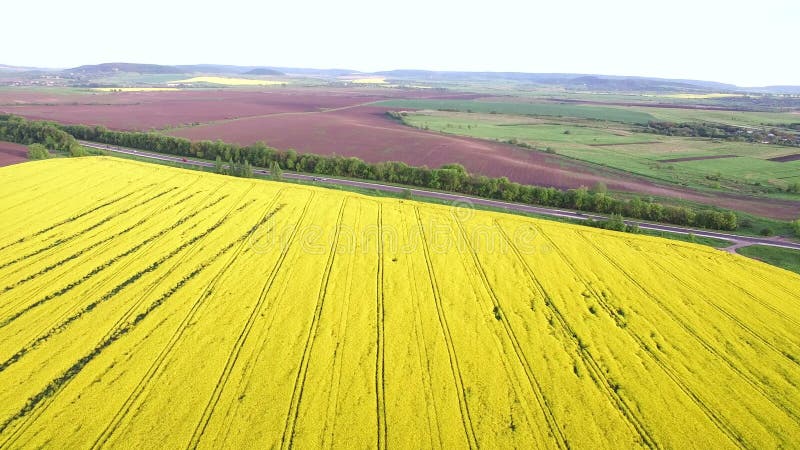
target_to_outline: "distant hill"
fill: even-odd
[[[274,69],[264,68],[257,68],[243,73],[246,75],[257,75],[276,76],[280,76],[285,75],[284,73]]]
[[[685,82],[640,78],[611,78],[596,76],[583,76],[567,80],[560,84],[574,88],[584,88],[590,90],[621,91],[681,91],[706,90],[706,87]],[[732,86],[726,89],[736,88]]]
[[[398,80],[438,82],[488,82],[499,81],[548,86],[562,86],[573,89],[629,92],[633,91],[668,92],[686,92],[699,91],[768,93],[773,94],[800,94],[800,86],[739,87],[735,85],[703,80],[671,79],[650,77],[568,73],[550,73],[439,71],[404,69],[374,72],[370,73],[338,68],[325,69],[271,66],[245,66],[214,64],[168,65],[126,63],[117,63],[86,65],[64,70],[61,73],[74,77],[92,77],[124,72],[144,74],[189,74],[194,73],[228,75],[258,75],[275,76],[288,75],[304,77],[335,78],[352,75],[367,76],[381,76]],[[0,72],[13,73],[59,70],[0,65]]]
[[[22,72],[39,71],[41,72],[52,71],[52,69],[43,69],[34,67],[30,67],[16,66],[0,64],[0,71],[11,72]]]
[[[614,76],[587,74],[555,73],[494,72],[464,72],[409,70],[378,71],[374,74],[395,78],[434,81],[510,81],[546,85],[556,85],[576,88],[621,91],[667,91],[706,90],[710,89],[719,90],[739,90],[737,86],[720,83],[695,80],[682,80],[627,76]]]
[[[242,74],[250,70],[257,68],[257,66],[242,66],[230,65],[208,64],[194,64],[192,65],[180,65],[174,66],[186,73],[197,73],[220,74]]]
[[[272,69],[280,71],[285,74],[292,75],[316,77],[338,77],[355,74],[359,74],[362,72],[346,69],[326,69],[304,68],[280,67],[271,67]]]
[[[747,88],[742,88],[751,92],[781,94],[796,95],[800,95],[800,86],[782,85],[776,86],[755,87]]]
[[[204,64],[197,64],[195,65],[179,65],[175,66],[187,73],[229,74],[238,75],[270,75],[277,76],[284,75],[284,73],[273,68],[258,66],[244,66],[226,65]]]
[[[174,66],[170,66],[151,64],[123,63],[104,63],[102,64],[81,66],[65,70],[64,72],[74,74],[91,75],[124,72],[147,74],[180,74],[187,73],[186,71]]]

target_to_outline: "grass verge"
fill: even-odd
[[[800,251],[789,249],[776,247],[757,245],[753,245],[737,249],[737,253],[796,273],[800,274]]]

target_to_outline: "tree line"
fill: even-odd
[[[800,146],[800,135],[782,131],[774,127],[767,129],[748,129],[741,127],[729,125],[698,122],[691,122],[681,123],[652,121],[642,128],[642,132],[671,136],[697,137],[754,143],[766,143],[790,146]]]
[[[29,159],[43,159],[49,157],[49,151],[63,152],[73,156],[85,156],[89,154],[86,149],[77,142],[75,138],[56,124],[43,121],[29,121],[23,118],[10,115],[0,114],[0,140],[22,144],[29,145],[28,154]]]
[[[0,140],[3,140],[26,145],[35,144],[39,144],[44,145],[47,149],[55,151],[69,151],[74,146],[79,146],[74,137],[60,128],[56,124],[40,121],[29,121],[23,118],[10,115],[6,115],[0,114]]]
[[[494,178],[468,173],[461,164],[449,164],[436,168],[413,166],[395,161],[368,163],[358,158],[335,155],[326,156],[309,153],[299,153],[292,149],[281,151],[260,142],[247,146],[241,146],[220,141],[196,141],[154,133],[118,131],[80,125],[61,125],[45,122],[32,122],[13,117],[4,121],[0,116],[0,139],[4,136],[3,126],[13,122],[18,130],[11,133],[19,139],[26,139],[21,129],[27,130],[25,123],[33,130],[40,126],[66,133],[57,135],[68,141],[72,138],[162,153],[218,161],[221,170],[247,174],[251,167],[262,167],[323,175],[355,178],[442,190],[480,197],[543,206],[565,208],[597,213],[622,215],[631,218],[682,225],[734,231],[738,226],[734,212],[711,209],[696,209],[684,206],[667,205],[635,197],[631,199],[618,198],[608,193],[604,188],[596,189],[581,188],[565,190],[548,187],[522,184],[510,181],[505,177]],[[222,162],[231,162],[227,166],[223,168]]]

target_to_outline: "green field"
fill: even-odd
[[[403,119],[410,126],[447,133],[520,144],[535,150],[549,150],[576,159],[621,170],[665,182],[701,189],[722,190],[783,198],[787,198],[788,194],[780,192],[793,182],[800,182],[800,161],[779,163],[767,159],[800,152],[799,148],[696,138],[665,136],[635,131],[632,127],[621,124],[589,120],[556,118],[537,118],[496,114],[458,113],[443,111],[422,111],[417,113],[408,113]],[[664,161],[678,158],[715,156],[736,155],[730,158],[675,162]]]
[[[644,114],[650,114],[660,121],[683,122],[709,122],[740,126],[759,126],[773,124],[783,124],[800,123],[800,115],[788,113],[746,111],[720,111],[696,109],[638,107],[628,107],[630,111],[640,112]]]
[[[628,123],[645,123],[655,120],[653,116],[647,113],[635,111],[614,107],[578,105],[550,103],[489,102],[470,100],[391,100],[375,103],[379,105],[400,108],[444,110],[485,113],[566,117],[570,117]]]
[[[800,252],[795,250],[766,246],[754,245],[752,246],[744,247],[737,249],[738,253],[752,258],[760,260],[766,263],[786,269],[800,274]]]

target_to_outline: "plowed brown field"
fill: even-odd
[[[25,161],[27,156],[27,150],[25,146],[2,141],[0,141],[0,167],[9,165]]]

